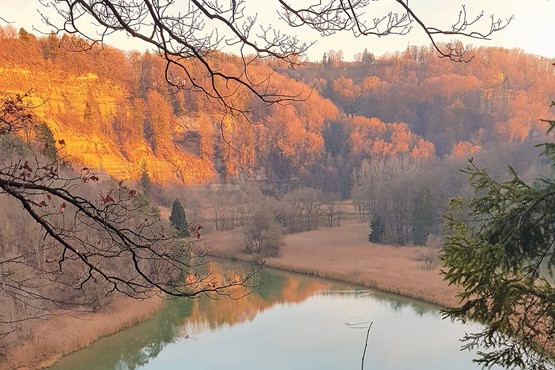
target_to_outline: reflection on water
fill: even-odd
[[[345,285],[264,268],[256,277],[261,284],[249,295],[239,300],[227,299],[169,300],[161,311],[148,321],[94,343],[88,348],[68,356],[51,368],[57,370],[178,369],[359,369],[368,323],[373,321],[366,357],[365,369],[480,369],[471,363],[472,353],[460,352],[458,339],[465,333],[461,325],[441,320],[437,307],[412,300],[374,291],[358,290]],[[218,274],[222,274],[232,266],[219,263],[209,266]]]

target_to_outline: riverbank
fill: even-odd
[[[86,347],[97,340],[136,324],[149,318],[162,307],[164,299],[159,296],[154,296],[145,300],[136,300],[129,298],[120,298],[113,302],[104,312],[83,314],[72,314],[64,313],[49,319],[39,324],[33,332],[32,338],[22,343],[12,350],[0,362],[0,370],[21,370],[40,369],[48,367],[64,356],[70,353]]]
[[[368,241],[368,225],[354,220],[347,220],[338,228],[323,228],[313,231],[287,235],[279,257],[266,259],[267,266],[351,283],[403,295],[448,307],[456,305],[459,301],[456,297],[457,289],[444,281],[440,273],[441,267],[439,263],[431,270],[423,269],[421,259],[423,247],[407,246],[392,246],[373,244]],[[231,231],[210,233],[202,238],[211,255],[224,258],[245,260],[252,259],[252,255],[244,254],[241,245],[242,236],[239,230]]]
[[[373,288],[406,296],[445,306],[457,305],[456,290],[442,280],[439,265],[430,270],[423,269],[421,261],[422,248],[410,246],[399,247],[373,244],[368,242],[368,225],[349,218],[336,228],[323,228],[313,231],[287,235],[279,257],[266,259],[267,266],[289,271],[322,277]],[[163,298],[154,297],[148,300],[138,301],[127,298],[118,299],[106,312],[73,316],[61,315],[44,322],[35,331],[32,339],[15,348],[0,365],[0,370],[16,369],[21,370],[45,368],[67,354],[88,346],[94,341],[145,320],[152,316],[163,305]],[[242,236],[240,229],[231,231],[215,232],[205,235],[196,243],[209,248],[210,255],[223,258],[245,260],[252,259],[252,255],[244,254],[241,244]]]

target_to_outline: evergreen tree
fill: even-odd
[[[362,62],[369,65],[374,63],[375,61],[375,57],[372,52],[370,54],[366,48],[365,49],[362,55]]]
[[[379,217],[372,217],[371,225],[370,228],[371,230],[369,236],[369,241],[373,243],[384,243],[385,241],[385,227],[381,218]]]
[[[140,163],[139,172],[140,173],[139,180],[139,185],[144,195],[148,198],[150,198],[151,191],[152,189],[152,185],[146,162],[143,158]]]
[[[555,282],[554,278],[555,258],[555,180],[553,176],[540,178],[536,185],[525,183],[511,167],[511,180],[503,182],[494,180],[486,170],[478,168],[471,160],[466,170],[470,177],[470,182],[475,191],[474,197],[452,200],[451,213],[447,218],[452,235],[447,238],[442,257],[445,268],[445,278],[449,283],[462,287],[461,306],[446,310],[446,315],[463,321],[470,319],[484,324],[483,331],[465,335],[466,348],[480,347],[480,358],[475,361],[486,367],[500,364],[503,368],[547,370],[555,367]],[[546,143],[543,152],[549,157],[552,168],[555,168],[555,143]],[[555,126],[555,120],[550,125]]]
[[[42,122],[36,126],[36,130],[37,140],[45,157],[50,161],[54,161],[57,157],[57,151],[55,141],[53,134],[51,130],[46,123]]]
[[[60,45],[60,41],[57,36],[55,32],[51,32],[43,42],[42,50],[44,59],[47,59],[55,63],[58,59]]]
[[[189,226],[186,219],[186,214],[183,206],[180,201],[176,199],[172,205],[172,209],[171,214],[169,219],[172,226],[178,230],[180,236],[187,237],[191,236],[188,230]]]
[[[416,192],[414,200],[413,225],[413,237],[415,245],[423,245],[426,243],[428,235],[432,232],[434,217],[434,213],[432,201],[432,196],[430,190],[426,187],[425,187]]]

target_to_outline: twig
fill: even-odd
[[[366,336],[365,344],[363,353],[362,358],[361,370],[364,370],[364,364],[365,356],[367,348],[368,341],[369,335],[370,330],[373,324],[373,322],[371,322],[368,328]]]

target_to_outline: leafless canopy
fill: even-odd
[[[167,61],[166,78],[174,88],[199,90],[219,102],[228,114],[244,113],[244,108],[238,108],[233,102],[238,92],[245,91],[269,104],[298,100],[303,97],[283,93],[276,87],[271,85],[270,74],[264,76],[254,75],[249,67],[259,59],[271,58],[283,61],[289,65],[295,65],[311,45],[290,34],[284,33],[281,28],[258,23],[257,16],[246,13],[247,7],[266,6],[277,6],[279,16],[285,23],[283,28],[310,28],[325,36],[340,32],[352,32],[355,37],[372,36],[405,35],[415,28],[425,32],[440,56],[459,62],[472,59],[465,55],[466,49],[458,43],[443,45],[436,41],[437,35],[448,35],[479,39],[487,39],[494,33],[506,27],[513,17],[503,20],[490,16],[490,22],[484,26],[484,12],[472,17],[468,15],[464,6],[451,26],[443,27],[425,24],[421,14],[417,14],[409,4],[408,0],[389,0],[391,10],[385,14],[378,14],[374,8],[380,0],[354,0],[306,1],[301,2],[280,0],[273,4],[256,4],[242,0],[220,1],[215,0],[40,0],[44,6],[42,13],[45,23],[61,32],[77,34],[93,42],[103,42],[109,34],[123,32],[148,44]],[[233,51],[239,55],[243,64],[239,71],[229,72],[222,68],[220,51]]]
[[[2,222],[0,228],[0,339],[13,331],[17,323],[48,315],[60,309],[76,311],[96,311],[110,300],[114,292],[137,299],[143,299],[160,292],[171,296],[192,297],[204,294],[213,297],[224,295],[236,298],[249,292],[248,280],[260,267],[254,267],[232,276],[217,276],[207,267],[206,254],[201,248],[194,248],[190,241],[179,239],[175,231],[165,226],[141,194],[122,183],[100,178],[86,167],[76,172],[68,168],[64,160],[57,155],[49,158],[43,154],[53,142],[27,143],[22,139],[24,130],[32,131],[37,128],[27,106],[28,97],[24,94],[0,98],[0,198]],[[0,358],[2,345],[0,340]]]
[[[146,211],[134,191],[121,184],[98,188],[95,196],[82,193],[82,185],[99,182],[97,176],[86,169],[77,174],[65,170],[63,160],[57,157],[48,160],[35,149],[20,141],[19,131],[31,129],[34,125],[23,96],[5,97],[0,102],[0,202],[23,211],[39,228],[45,239],[21,251],[3,240],[0,264],[0,307],[5,306],[8,296],[17,307],[32,308],[31,312],[44,312],[53,307],[67,308],[89,306],[96,307],[97,301],[115,291],[137,298],[144,298],[154,289],[176,297],[225,292],[226,288],[244,285],[250,274],[216,280],[210,272],[195,269],[204,264],[204,255],[168,236],[154,216]],[[104,42],[112,33],[122,33],[142,41],[166,60],[165,78],[173,88],[198,91],[219,104],[226,114],[246,114],[244,106],[236,104],[237,96],[246,94],[268,104],[284,103],[305,97],[285,93],[272,83],[271,72],[260,73],[253,65],[264,59],[281,61],[291,66],[296,64],[311,45],[277,28],[261,24],[247,10],[248,0],[39,0],[44,22],[59,32],[78,35],[88,41],[75,46],[82,48]],[[506,26],[512,20],[500,21],[492,16],[489,27],[483,32],[474,29],[485,15],[469,18],[464,7],[452,27],[444,28],[427,25],[406,1],[390,0],[392,10],[384,15],[372,13],[376,0],[337,0],[305,2],[277,0],[278,14],[288,28],[305,27],[318,31],[323,37],[338,32],[352,32],[356,37],[371,36],[405,35],[415,26],[427,34],[440,56],[457,61],[467,61],[463,49],[456,45],[441,46],[434,38],[440,34],[485,39]],[[223,51],[234,51],[242,62],[239,68],[228,68]],[[9,324],[20,319],[2,316],[0,311],[0,324]],[[266,2],[258,1],[257,6],[266,6]]]
[[[399,11],[391,11],[383,15],[378,14],[366,15],[373,4],[380,0],[336,0],[325,2],[320,1],[316,4],[301,8],[290,5],[286,1],[278,0],[284,10],[279,14],[286,20],[288,24],[294,27],[309,26],[320,32],[324,37],[341,31],[350,31],[355,37],[370,36],[406,35],[415,28],[419,28],[427,35],[440,57],[448,58],[456,62],[462,62],[469,61],[472,57],[465,56],[466,50],[460,46],[451,44],[441,45],[436,41],[436,35],[450,35],[478,39],[488,39],[492,34],[505,28],[512,20],[512,16],[506,20],[496,19],[494,15],[490,15],[490,21],[486,28],[481,30],[477,28],[478,24],[484,17],[483,12],[470,19],[463,4],[457,19],[450,27],[444,28],[427,24],[423,20],[421,14],[417,14],[409,4],[409,0],[398,0],[390,1],[392,6]]]

